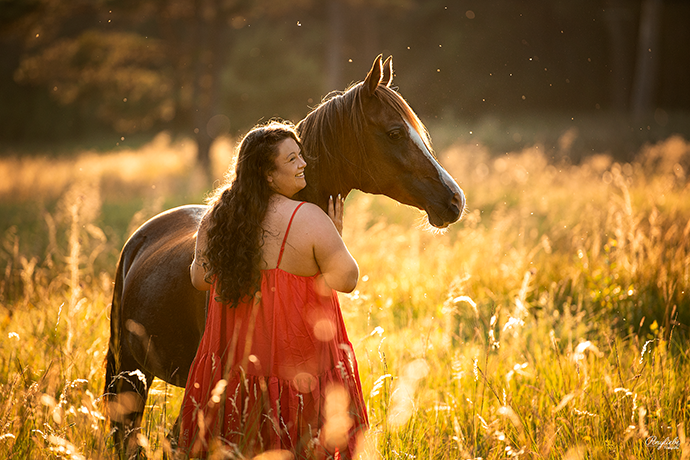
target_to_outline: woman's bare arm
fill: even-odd
[[[325,215],[320,209],[315,206],[310,209],[311,226],[310,231],[312,235],[314,256],[326,283],[333,289],[342,292],[350,292],[355,289],[359,275],[359,270],[356,262],[345,245],[340,235],[342,228],[343,200],[339,197],[333,199],[333,203],[329,203],[329,216]]]

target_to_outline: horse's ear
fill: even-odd
[[[363,84],[364,88],[369,95],[373,95],[377,87],[381,81],[382,75],[382,55],[379,55],[375,60],[370,71],[369,72],[366,77]]]
[[[381,83],[388,87],[391,85],[393,78],[393,71],[392,56],[390,56],[383,62],[383,73]]]

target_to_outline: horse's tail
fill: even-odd
[[[105,359],[105,379],[103,396],[106,402],[112,399],[114,378],[119,374],[121,369],[120,355],[122,339],[122,308],[121,303],[124,285],[126,244],[118,261],[114,283],[113,294],[110,313],[110,336],[107,353]]]

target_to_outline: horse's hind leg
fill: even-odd
[[[136,436],[140,429],[144,410],[150,386],[153,380],[153,375],[141,369],[125,346],[120,351],[119,366],[110,350],[108,351],[106,377],[106,388],[105,399],[107,406],[107,410],[116,447],[122,452],[131,453],[137,449],[138,444]]]

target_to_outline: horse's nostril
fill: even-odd
[[[457,208],[460,214],[461,216],[463,212],[464,211],[466,202],[464,194],[461,189],[458,192],[454,194],[452,201],[452,202]]]

